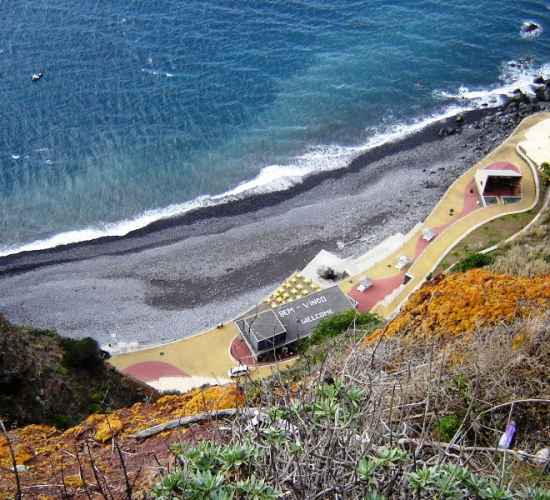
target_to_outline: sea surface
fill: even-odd
[[[480,106],[496,106],[517,87],[530,92],[532,79],[541,72],[550,77],[550,1],[458,0],[452,1],[388,0],[154,0],[17,0],[0,2],[0,121],[0,256],[27,250],[38,250],[110,235],[124,235],[156,220],[253,194],[284,190],[319,171],[345,168],[354,157],[374,146],[404,136],[439,118]],[[536,22],[542,28],[530,34],[521,29],[525,22]],[[32,74],[43,72],[43,79],[33,83]]]

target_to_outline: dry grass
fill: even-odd
[[[235,419],[227,430],[227,442],[246,443],[252,441],[260,452],[247,473],[266,482],[287,498],[303,499],[328,498],[456,498],[452,496],[434,496],[435,486],[415,491],[412,479],[418,470],[429,467],[449,472],[449,465],[459,466],[506,490],[517,492],[528,485],[549,486],[540,467],[528,463],[530,457],[550,439],[550,316],[481,330],[466,340],[462,338],[433,342],[394,337],[367,348],[356,341],[357,331],[350,336],[344,350],[342,338],[332,345],[339,354],[327,357],[321,365],[290,377],[284,374],[247,386],[248,406],[260,407],[267,418],[261,425],[251,426],[248,418]],[[510,452],[494,449],[509,419],[516,421],[518,431],[515,448],[521,452]],[[450,432],[441,426],[450,416],[456,425]],[[462,498],[475,498],[457,486]],[[362,474],[360,469],[372,465],[373,472]],[[384,497],[367,497],[375,491]]]
[[[541,218],[526,234],[522,236],[505,248],[492,265],[490,269],[497,273],[531,277],[550,274],[550,208],[546,208],[542,213]]]

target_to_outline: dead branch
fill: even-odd
[[[11,442],[4,424],[0,418],[0,427],[5,438],[7,443],[13,468],[13,472],[15,476],[16,482],[16,494],[15,499],[20,500],[22,497],[21,487],[19,475],[17,468],[16,458]]]
[[[542,404],[550,404],[550,400],[544,399],[518,399],[520,400],[515,400],[500,404],[492,407],[479,413],[476,418],[478,418],[482,415],[491,412],[495,411],[498,409],[512,405],[527,403]]]
[[[536,456],[520,450],[515,450],[493,447],[465,446],[449,443],[430,441],[421,442],[421,440],[408,438],[403,438],[398,441],[400,445],[405,446],[409,444],[418,446],[418,445],[422,444],[422,446],[440,449],[444,451],[453,450],[461,452],[492,452],[501,453],[513,456],[523,461],[530,460],[537,460]]]
[[[132,500],[132,487],[130,483],[126,466],[120,447],[113,436],[113,443],[115,447],[119,457],[120,462],[124,477],[125,483],[126,492],[127,500]]]
[[[144,439],[165,431],[192,424],[207,421],[214,419],[227,418],[241,415],[249,418],[259,414],[259,410],[255,408],[234,408],[230,409],[227,409],[201,413],[181,418],[164,423],[156,425],[133,434],[132,437],[136,439]]]

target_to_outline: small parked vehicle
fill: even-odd
[[[241,364],[236,366],[229,369],[228,374],[229,378],[234,378],[246,375],[250,371],[248,366],[243,364]]]

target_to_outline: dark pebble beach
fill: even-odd
[[[222,205],[198,210],[176,218],[161,221],[121,238],[107,238],[45,251],[23,253],[0,258],[0,309],[11,322],[56,329],[62,334],[74,337],[91,336],[103,344],[121,342],[157,343],[190,335],[233,317],[253,305],[293,271],[301,268],[322,248],[343,256],[360,255],[396,232],[406,233],[426,216],[450,184],[461,174],[503,140],[525,116],[546,108],[547,102],[524,98],[497,109],[481,109],[439,122],[401,140],[374,148],[356,158],[344,169],[312,176],[288,191],[256,196]]]

